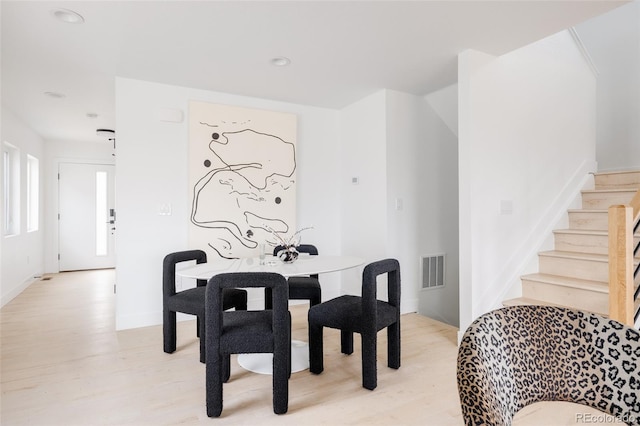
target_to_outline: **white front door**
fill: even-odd
[[[110,268],[115,267],[115,165],[92,164],[59,163],[59,271],[65,271]]]

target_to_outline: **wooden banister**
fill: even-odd
[[[629,205],[633,210],[633,223],[636,224],[640,221],[640,190],[638,190]]]
[[[637,308],[637,302],[634,295],[635,291],[634,278],[635,269],[634,262],[634,230],[640,219],[640,189],[634,197],[629,205],[615,205],[610,207],[608,212],[609,218],[609,314],[610,318],[630,326],[634,325]]]

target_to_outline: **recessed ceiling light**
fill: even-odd
[[[286,57],[276,57],[270,60],[271,64],[275,66],[281,67],[289,65],[291,62],[292,61],[288,58]]]
[[[52,15],[59,20],[65,23],[75,24],[79,24],[84,23],[84,18],[78,13],[71,10],[65,9],[56,9],[51,11]]]
[[[44,95],[51,98],[57,99],[61,99],[66,97],[66,95],[61,93],[55,92],[45,92]]]

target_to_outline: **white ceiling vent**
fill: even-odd
[[[444,287],[445,283],[444,276],[445,278],[445,254],[435,254],[437,255],[421,256],[421,281],[423,290],[438,288]]]

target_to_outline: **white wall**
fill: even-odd
[[[418,259],[423,250],[456,251],[450,245],[457,245],[456,232],[446,232],[457,225],[455,214],[433,213],[434,197],[455,198],[455,154],[450,182],[432,176],[443,168],[435,167],[443,147],[431,147],[422,116],[427,102],[422,98],[397,92],[381,91],[359,101],[340,111],[323,109],[119,78],[116,83],[117,117],[117,193],[118,215],[117,250],[117,329],[161,323],[161,263],[165,253],[188,248],[187,227],[189,213],[187,155],[188,148],[187,119],[180,123],[158,122],[157,113],[160,108],[175,108],[187,112],[189,99],[294,113],[298,115],[298,226],[315,226],[305,233],[305,240],[316,244],[322,253],[341,253],[361,256],[368,262],[386,257],[398,257],[402,266],[403,294],[402,311],[417,311]],[[362,267],[347,271],[323,275],[323,300],[345,293],[360,294]],[[172,204],[172,216],[159,216],[157,211],[160,204]],[[429,222],[445,216],[452,222],[447,225]],[[425,187],[416,172],[431,179],[432,185]],[[420,217],[420,209],[426,202],[429,218]],[[395,210],[395,199],[402,199],[403,210]],[[429,157],[425,159],[415,155],[416,150]],[[448,153],[456,152],[454,143]],[[354,177],[358,178],[358,184],[351,183]],[[426,162],[435,166],[425,169]],[[447,204],[437,200],[436,206]]]
[[[595,169],[595,78],[567,32],[563,32],[497,58],[475,51],[465,51],[459,57],[459,128],[460,290],[460,326],[463,331],[476,316],[500,305],[506,290],[517,283],[524,266],[537,252],[540,237],[566,207],[566,198],[581,188],[584,176]],[[512,213],[500,213],[505,204],[512,206]]]
[[[386,192],[387,244],[388,256],[396,258],[400,262],[402,286],[401,308],[403,312],[417,312],[418,301],[419,263],[420,235],[419,231],[421,224],[418,208],[423,197],[421,181],[418,177],[422,158],[418,155],[421,140],[420,129],[423,98],[399,92],[386,90]]]
[[[441,90],[436,97],[429,95],[421,102],[420,125],[421,140],[413,154],[417,172],[413,179],[418,183],[418,200],[417,221],[414,227],[419,243],[417,256],[427,256],[445,254],[445,287],[426,289],[419,292],[419,313],[455,326],[459,324],[459,292],[458,189],[457,86]],[[451,105],[456,105],[455,112],[451,115]],[[451,127],[455,125],[455,132]]]
[[[58,253],[59,241],[57,216],[59,211],[58,200],[58,193],[59,189],[57,177],[60,163],[115,164],[113,143],[107,140],[103,143],[71,141],[47,140],[45,144],[45,153],[43,173],[44,177],[45,207],[44,223],[45,227],[44,249],[45,255],[45,272],[50,273],[59,272]]]
[[[425,98],[387,90],[387,213],[388,245],[391,252],[401,261],[403,282],[402,307],[403,312],[417,311],[432,318],[457,326],[458,322],[458,290],[457,149],[457,140],[446,124],[435,112]],[[446,254],[445,288],[421,291],[421,256]]]
[[[454,325],[458,322],[457,271],[457,149],[455,136],[435,113],[424,98],[391,90],[382,90],[359,101],[340,111],[343,161],[342,177],[343,191],[341,210],[344,252],[361,252],[368,262],[390,257],[398,259],[401,266],[402,292],[401,309],[403,313],[417,311],[420,279],[420,255],[446,253],[448,262],[447,277],[450,285],[441,291],[428,294],[426,303],[438,307],[425,313],[431,316]],[[343,293],[360,294],[361,277],[353,271],[343,273]],[[359,179],[357,185],[352,182],[353,178]],[[386,297],[381,286],[381,297]]]
[[[357,253],[365,259],[367,263],[387,257],[393,257],[393,251],[388,245],[387,212],[387,204],[386,99],[386,91],[379,91],[347,107],[340,111],[340,138],[342,166],[339,173],[342,196],[339,205],[342,235],[342,245],[341,249],[343,253]],[[342,292],[348,294],[361,294],[361,274],[351,270],[342,273],[343,279]],[[358,183],[353,183],[353,179],[357,179]]]
[[[44,160],[43,140],[32,130],[3,105],[1,113],[1,141],[9,143],[20,150],[20,234],[7,237],[1,236],[1,268],[0,277],[1,301],[2,307],[32,283],[36,277],[42,274],[44,270],[44,222],[43,217],[44,207],[43,172]],[[39,160],[40,173],[39,210],[39,226],[37,231],[27,232],[27,155],[31,155]]]
[[[599,170],[620,170],[640,168],[640,2],[636,1],[620,7],[577,26],[576,30],[592,58],[599,72],[597,95],[597,158]]]
[[[449,129],[457,138],[458,134],[458,85],[457,83],[443,88],[435,92],[428,94],[425,98],[428,104]]]
[[[340,169],[339,132],[337,111],[279,102],[121,78],[116,79],[117,164],[116,183],[118,216],[116,281],[117,285],[116,328],[121,329],[162,323],[161,271],[162,259],[167,253],[188,248],[187,228],[189,215],[187,155],[188,151],[188,122],[186,118],[182,123],[159,122],[157,114],[160,108],[176,108],[187,114],[189,101],[194,100],[287,112],[298,115],[298,223],[299,227],[313,225],[315,229],[305,232],[305,241],[316,243],[321,253],[338,254],[342,247],[339,215],[340,191],[340,174],[333,172]],[[335,297],[340,291],[340,275],[334,273],[322,275],[323,298]],[[172,216],[158,216],[158,207],[162,204],[172,204]],[[357,251],[350,254],[363,255]]]

